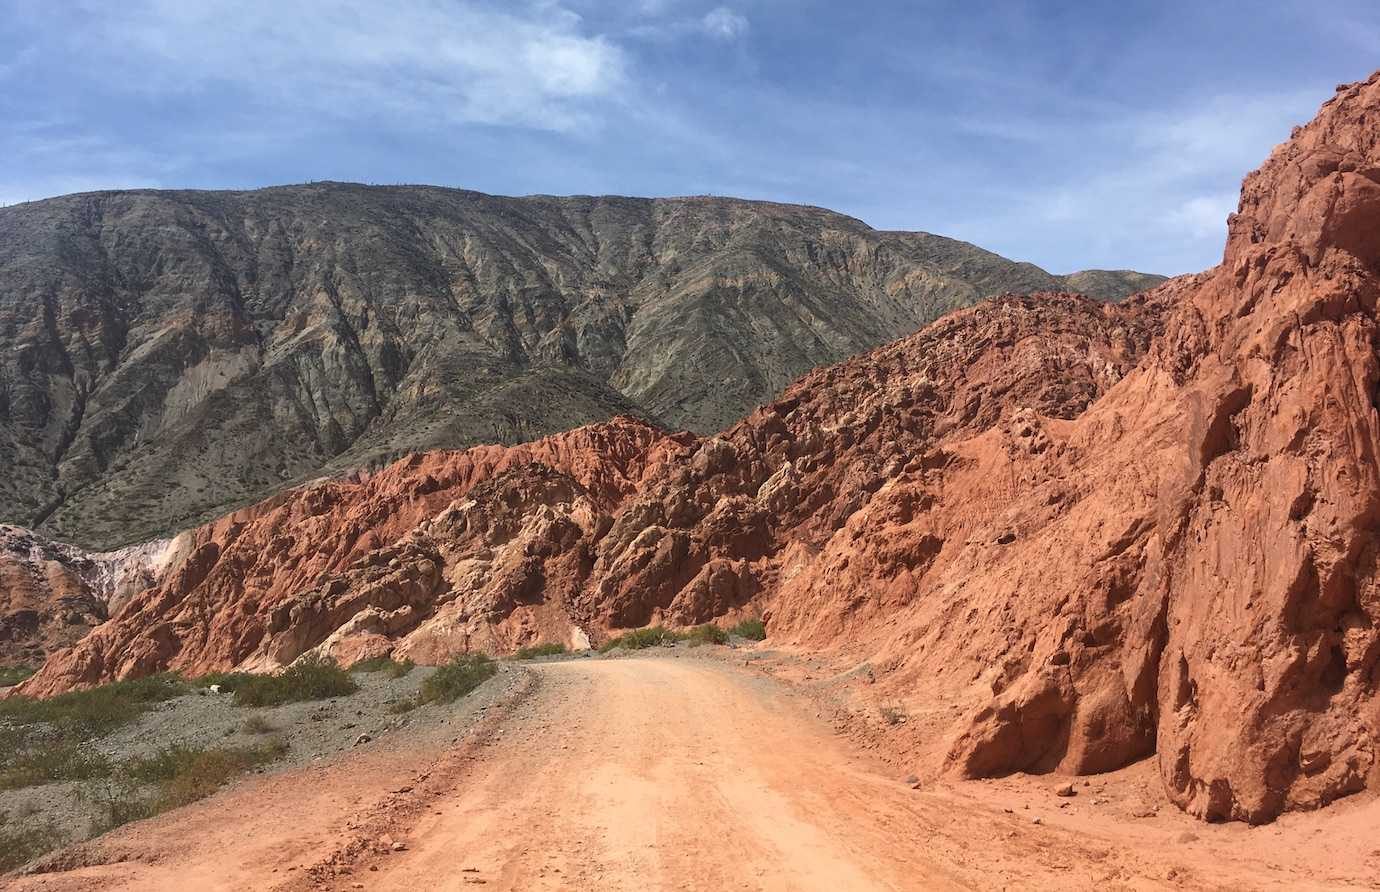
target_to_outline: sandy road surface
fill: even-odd
[[[660,655],[544,663],[521,671],[505,703],[496,703],[441,750],[381,748],[314,769],[255,779],[202,803],[111,834],[52,872],[14,881],[16,889],[275,889],[282,890],[661,889],[794,890],[996,888],[1377,888],[1365,863],[1343,874],[1335,861],[1318,870],[1315,829],[1268,837],[1242,827],[1197,829],[1204,838],[1185,843],[1181,824],[1159,828],[1109,819],[1084,806],[1062,812],[1044,786],[962,785],[918,792],[835,735],[809,702],[774,680],[728,661]],[[1337,820],[1364,840],[1378,812],[1367,806]],[[1288,865],[1290,844],[1307,860]],[[1034,791],[1036,812],[1020,806]]]
[[[367,886],[379,890],[474,889],[476,878],[502,889],[598,888],[811,889],[913,888],[921,876],[932,889],[952,884],[948,870],[926,857],[903,823],[888,816],[887,802],[915,796],[913,791],[850,760],[825,725],[770,698],[770,684],[743,677],[722,666],[696,660],[644,659],[558,663],[543,667],[541,696],[521,708],[528,713],[521,737],[505,742],[503,763],[492,763],[455,796],[416,824],[406,852],[383,861]]]

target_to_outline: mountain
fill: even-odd
[[[0,518],[85,547],[108,548],[165,535],[299,481],[432,448],[521,441],[624,413],[706,433],[731,423],[809,369],[908,334],[941,314],[995,293],[1069,287],[1114,300],[1160,280],[1131,272],[1081,272],[1065,279],[938,235],[874,231],[857,220],[816,208],[721,199],[505,198],[451,189],[320,184],[242,192],[133,191],[81,194],[0,209],[0,462],[12,470],[0,482]]]
[[[1005,296],[948,315],[912,336],[808,374],[718,437],[671,434],[627,416],[525,444],[411,456],[382,470],[298,487],[190,533],[188,557],[74,647],[56,655],[22,689],[34,695],[164,669],[274,668],[312,651],[347,661],[386,652],[430,663],[462,649],[499,652],[558,637],[575,644],[648,623],[689,624],[761,614],[773,642],[854,661],[877,695],[905,705],[917,771],[988,777],[1018,771],[1099,774],[1153,756],[1169,799],[1200,819],[1261,822],[1380,785],[1380,341],[1380,74],[1346,87],[1245,181],[1221,266],[1114,305],[1071,295]]]

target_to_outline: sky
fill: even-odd
[[[753,0],[507,0],[0,0],[0,205],[109,187],[242,188],[317,180],[438,184],[504,194],[724,195],[819,205],[855,216],[879,229],[922,230],[957,237],[1058,273],[1097,266],[1174,274],[1207,268],[1220,260],[1226,216],[1235,206],[1240,180],[1344,82],[1366,78],[1380,63],[1380,5],[1371,0],[1332,0],[1323,11],[1303,0],[1108,2]]]

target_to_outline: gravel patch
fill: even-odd
[[[499,663],[498,673],[470,694],[451,704],[430,703],[398,714],[392,708],[395,703],[412,698],[434,668],[418,666],[400,679],[378,672],[352,674],[360,690],[345,697],[259,708],[235,706],[232,694],[200,691],[161,702],[132,722],[83,746],[113,761],[151,755],[174,744],[190,747],[251,747],[279,739],[288,747],[284,757],[255,770],[257,774],[281,772],[334,756],[357,747],[435,746],[450,742],[462,726],[483,713],[515,683],[521,670],[510,664]],[[66,832],[68,843],[88,838],[96,811],[87,794],[98,790],[101,780],[56,782],[15,790],[0,790],[0,810],[12,823],[51,822]]]

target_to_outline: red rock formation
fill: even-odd
[[[24,688],[38,694],[171,668],[194,674],[223,668],[272,669],[321,646],[345,661],[386,648],[436,661],[470,649],[502,650],[527,639],[471,622],[470,611],[487,618],[500,609],[509,626],[568,637],[576,633],[544,582],[542,563],[564,556],[562,549],[576,547],[561,521],[590,536],[655,467],[686,450],[690,435],[668,435],[639,420],[620,418],[528,444],[412,455],[373,475],[324,481],[288,492],[197,529],[188,536],[187,558],[159,584],[131,600],[113,619],[48,664]],[[508,617],[523,598],[558,611],[535,611],[548,625],[528,616]],[[416,632],[410,641],[395,645],[395,640]]]
[[[1380,599],[1376,547],[1380,492],[1376,301],[1380,291],[1380,79],[1346,88],[1245,182],[1222,265],[1115,306],[1065,295],[1007,296],[949,316],[907,339],[809,375],[718,438],[671,437],[626,419],[506,450],[497,447],[411,458],[373,476],[294,491],[195,532],[196,549],[178,570],[26,684],[34,694],[160,668],[273,668],[313,648],[346,660],[387,651],[431,662],[463,649],[507,650],[526,642],[657,622],[688,624],[760,609],[775,641],[851,655],[871,665],[881,690],[912,703],[940,741],[929,766],[975,776],[1021,771],[1101,772],[1156,754],[1170,798],[1203,819],[1269,820],[1284,810],[1313,808],[1380,782]]]
[[[108,553],[89,553],[17,527],[0,525],[0,666],[41,664],[48,654],[77,642],[134,594],[154,583],[176,550],[170,542],[156,542]]]

